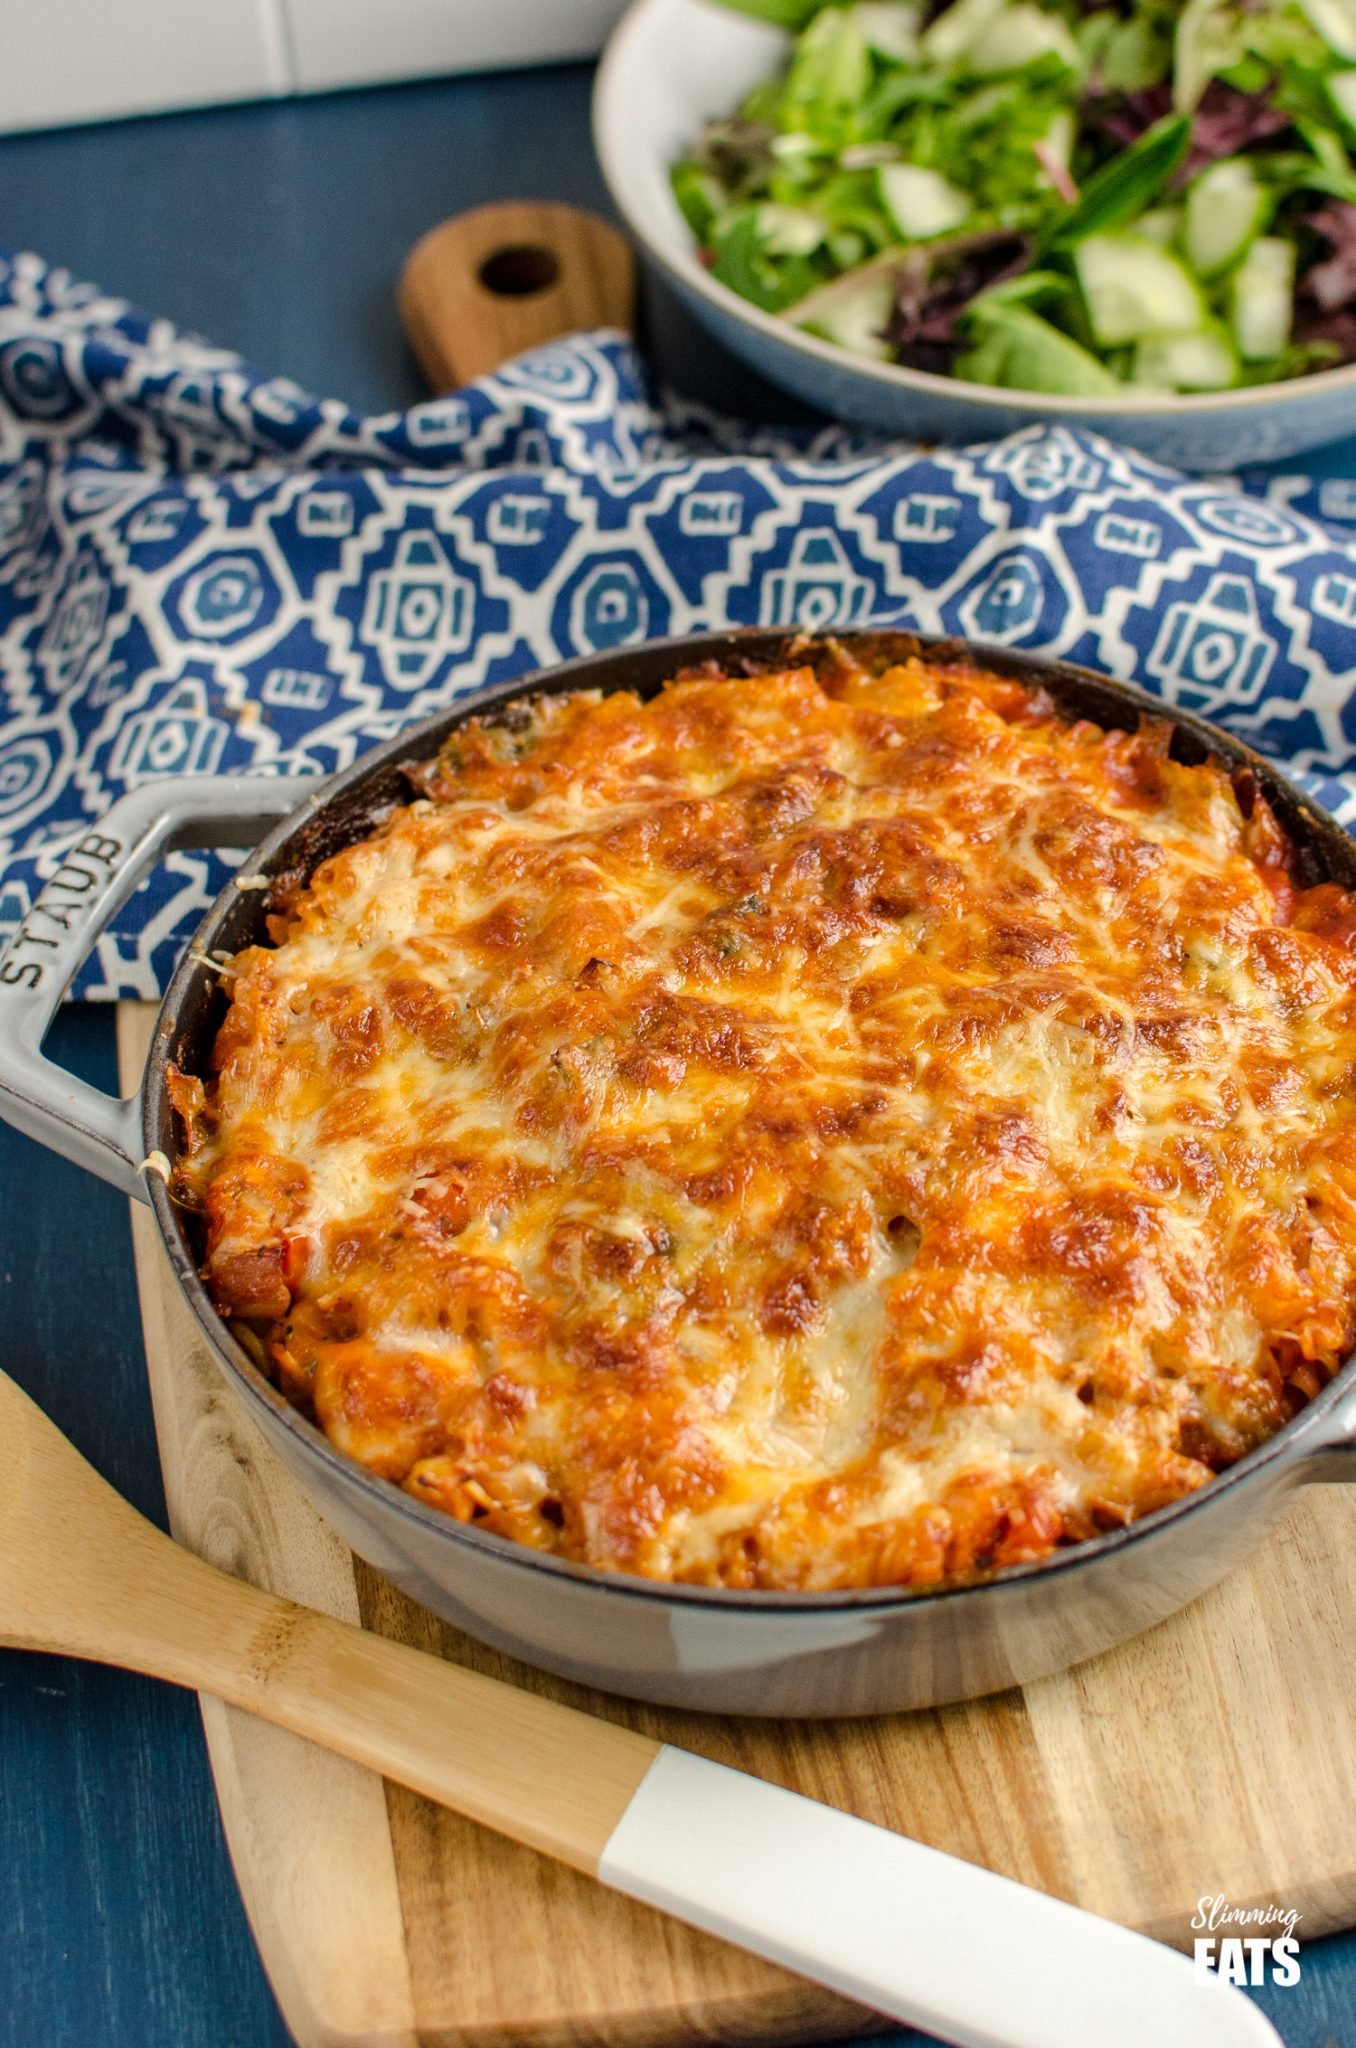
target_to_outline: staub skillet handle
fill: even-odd
[[[117,1100],[78,1080],[42,1057],[42,1044],[57,1008],[101,931],[158,860],[180,848],[251,847],[319,785],[314,777],[225,776],[168,778],[145,785],[125,796],[99,825],[86,833],[68,850],[0,959],[0,1118],[131,1195],[145,1200],[139,1099]]]

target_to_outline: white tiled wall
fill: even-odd
[[[598,51],[626,0],[0,0],[0,131],[53,126],[198,105],[588,55]]]
[[[0,129],[45,127],[193,104],[267,96],[291,89],[283,29],[275,0],[0,0]]]
[[[599,49],[622,10],[623,0],[284,0],[297,89],[303,91],[510,64],[591,55]]]

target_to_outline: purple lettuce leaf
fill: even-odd
[[[1304,345],[1323,344],[1335,352],[1333,361],[1356,362],[1356,204],[1330,199],[1303,215],[1303,226],[1311,231],[1327,249],[1301,274],[1297,288],[1296,340]]]
[[[1028,235],[996,230],[973,236],[917,246],[902,259],[894,275],[894,302],[884,334],[896,361],[906,366],[940,375],[948,374],[968,339],[959,331],[959,320],[976,295],[1029,269],[1034,255],[1034,242]]]
[[[1248,94],[1217,79],[1210,83],[1193,116],[1191,147],[1178,180],[1185,183],[1212,162],[1235,155],[1290,128],[1292,119],[1271,102],[1270,89]],[[1173,110],[1171,88],[1164,84],[1135,94],[1091,95],[1085,110],[1090,124],[1117,147],[1128,147]]]
[[[1304,224],[1329,245],[1329,253],[1305,272],[1300,287],[1305,297],[1312,300],[1323,315],[1345,311],[1356,301],[1356,205],[1345,201],[1327,200],[1304,216]]]
[[[1291,117],[1272,103],[1271,88],[1248,94],[1218,79],[1210,83],[1193,116],[1192,145],[1184,170],[1189,178],[1211,163],[1241,153],[1249,147],[1286,131],[1292,124]]]

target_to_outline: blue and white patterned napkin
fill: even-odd
[[[996,445],[927,452],[832,429],[816,436],[751,434],[650,395],[640,360],[619,337],[587,335],[528,356],[453,397],[372,419],[306,394],[24,255],[0,258],[0,940],[16,925],[64,849],[128,787],[169,772],[330,770],[478,685],[626,641],[735,623],[825,628],[885,621],[1057,653],[1144,685],[1226,724],[1294,769],[1330,807],[1355,813],[1356,681],[1356,481],[1188,479],[1080,432],[1030,429]],[[226,859],[179,853],[135,897],[80,978],[89,997],[153,996],[229,869]]]

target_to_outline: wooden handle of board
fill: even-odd
[[[661,1745],[620,1727],[330,1618],[229,1577],[183,1549],[146,1521],[105,1482],[13,1382],[0,1375],[0,1644],[63,1653],[133,1669],[215,1695],[340,1753],[509,1836],[595,1876],[603,1850]]]
[[[568,333],[597,328],[633,330],[637,272],[631,248],[619,231],[595,215],[559,202],[505,202],[479,208],[448,220],[425,235],[408,258],[397,290],[400,317],[422,372],[435,393],[446,392],[487,373],[515,355]]]

